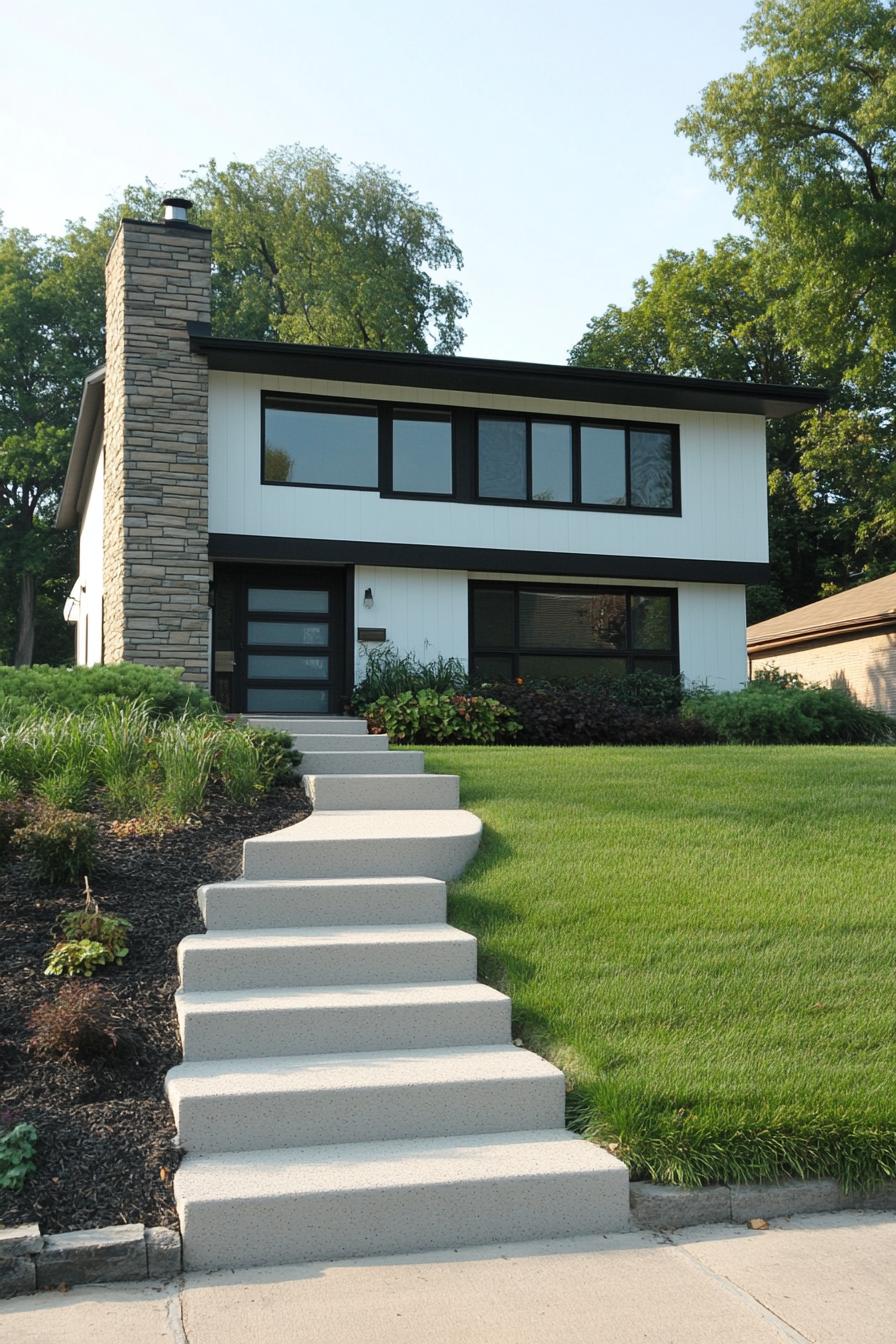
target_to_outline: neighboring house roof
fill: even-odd
[[[840,635],[875,627],[896,625],[896,573],[895,573],[747,627],[748,650],[752,654],[771,651],[776,648],[808,641],[825,636],[833,639]]]
[[[390,385],[565,400],[750,414],[780,418],[824,404],[829,397],[826,389],[746,383],[693,377],[646,374],[579,367],[427,354],[416,354],[212,337],[206,324],[190,324],[192,349],[207,356],[210,369]]]

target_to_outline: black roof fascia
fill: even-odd
[[[826,403],[829,392],[820,388],[769,385],[661,375],[450,356],[410,354],[213,337],[205,324],[189,324],[192,350],[205,356],[211,369],[341,381],[367,382],[388,385],[560,400],[649,406],[674,410],[702,410],[780,417],[798,413]]]

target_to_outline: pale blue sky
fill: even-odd
[[[445,4],[343,0],[148,4],[105,0],[6,0],[0,56],[0,205],[5,223],[53,233],[81,214],[91,219],[126,184],[148,177],[165,187],[209,158],[254,160],[279,143],[324,145],[347,161],[384,163],[436,206],[466,255],[462,281],[472,301],[463,354],[562,362],[590,316],[610,302],[627,303],[632,282],[668,247],[694,248],[735,227],[728,197],[674,133],[674,122],[710,79],[743,65],[740,28],[752,8],[751,0],[553,0],[458,0]]]

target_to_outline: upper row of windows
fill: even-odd
[[[679,507],[677,427],[443,409],[409,408],[267,396],[263,398],[263,483],[379,490],[389,494],[527,504],[672,513]]]

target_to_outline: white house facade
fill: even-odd
[[[211,335],[209,234],[187,222],[185,203],[173,201],[165,223],[124,221],[107,263],[107,364],[87,381],[58,523],[80,528],[80,573],[69,603],[79,663],[130,660],[182,666],[232,711],[293,714],[338,713],[363,669],[367,650],[384,642],[422,658],[457,657],[477,679],[578,677],[650,667],[730,690],[747,678],[744,585],[764,581],[768,571],[765,418],[796,413],[825,399],[821,391],[472,359],[337,349],[217,338]]]

